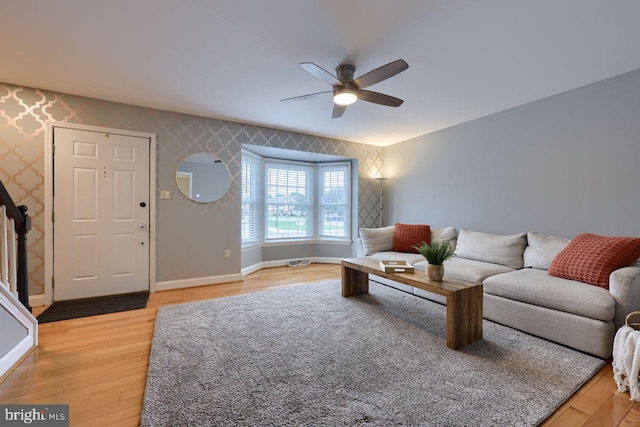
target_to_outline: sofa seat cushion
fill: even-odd
[[[405,261],[412,265],[418,262],[426,260],[421,254],[411,253],[407,253],[391,251],[382,251],[368,256],[368,258],[387,261]]]
[[[514,271],[514,269],[506,266],[462,258],[454,257],[444,262],[445,273],[444,278],[456,279],[474,283],[480,283],[487,277],[497,274]],[[423,272],[426,270],[427,261],[423,257],[423,261],[414,264],[414,269]]]
[[[484,293],[577,315],[604,321],[611,321],[615,314],[615,300],[606,289],[594,286],[581,282],[550,276],[546,270],[532,269],[524,269],[492,276],[483,281],[483,287]]]

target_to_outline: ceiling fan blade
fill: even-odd
[[[338,105],[339,104],[334,104],[332,115],[332,117],[333,119],[340,118],[344,113],[346,109],[346,106]]]
[[[409,68],[407,63],[403,60],[399,59],[371,71],[357,78],[354,82],[360,89],[362,89],[387,79]]]
[[[344,85],[337,78],[337,77],[320,67],[313,63],[309,62],[304,62],[299,65],[316,77],[332,86],[338,85],[340,86]]]
[[[332,93],[332,91],[325,91],[321,92],[304,95],[283,99],[282,98],[281,102],[287,102],[304,100],[316,97],[316,96],[329,93]]]
[[[400,106],[404,101],[401,99],[397,98],[384,94],[365,90],[361,90],[358,94],[358,99],[369,102],[387,106],[396,107]]]

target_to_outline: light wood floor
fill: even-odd
[[[158,306],[215,298],[325,280],[340,278],[340,265],[315,264],[310,266],[265,269],[248,276],[242,282],[152,293],[146,309],[50,323],[40,326],[39,347],[24,360],[0,385],[0,404],[70,404],[70,425],[91,427],[112,425],[135,426],[139,424],[154,323]],[[549,426],[640,426],[640,404],[629,401],[629,394],[617,392],[613,379],[611,365],[607,364],[548,419],[542,425]],[[35,315],[43,309],[34,309]]]

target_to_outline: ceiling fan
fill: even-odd
[[[404,101],[400,99],[381,93],[370,91],[364,89],[389,78],[409,68],[405,60],[399,59],[366,73],[354,80],[355,66],[348,64],[342,64],[336,67],[336,77],[332,74],[312,62],[305,62],[300,64],[303,68],[321,80],[333,86],[333,90],[314,93],[285,99],[281,102],[304,100],[328,93],[333,93],[334,106],[332,115],[334,119],[342,116],[347,106],[359,100],[365,101],[387,106],[396,107],[400,106]]]

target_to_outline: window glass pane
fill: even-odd
[[[312,167],[294,164],[266,162],[266,184],[265,188],[266,216],[266,239],[284,239],[309,238],[313,236],[313,214],[312,205],[313,201],[312,188]]]
[[[320,223],[319,236],[323,237],[348,238],[350,225],[350,212],[349,208],[350,196],[350,182],[349,184],[350,171],[349,167],[346,163],[345,165],[321,166],[319,175],[320,179],[320,208],[321,218]]]

